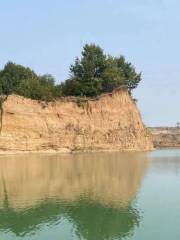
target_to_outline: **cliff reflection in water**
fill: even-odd
[[[9,231],[14,233],[18,236],[23,236],[27,234],[36,234],[36,230],[41,230],[43,224],[53,225],[58,223],[63,218],[67,219],[71,225],[72,224],[78,238],[91,239],[121,239],[129,234],[139,222],[139,215],[138,210],[132,207],[132,201],[135,197],[140,185],[147,164],[145,155],[136,153],[78,153],[80,154],[58,155],[28,155],[16,157],[12,156],[0,158],[0,231]]]

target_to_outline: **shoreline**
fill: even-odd
[[[118,152],[123,153],[128,152],[132,153],[133,152],[137,153],[140,152],[152,152],[158,150],[176,149],[180,149],[180,146],[165,146],[159,147],[157,146],[150,150],[146,150],[136,149],[138,150],[132,149],[127,149],[123,150],[117,149],[91,149],[81,150],[83,149],[75,150],[71,150],[67,148],[64,148],[56,150],[52,149],[44,150],[30,150],[26,151],[10,150],[0,150],[0,156],[11,155],[16,155],[39,154],[69,154],[84,153],[88,153],[111,152]]]
[[[94,153],[105,152],[103,153],[114,152],[126,153],[128,152],[132,153],[133,152],[137,153],[140,152],[151,152],[157,149],[154,149],[156,148],[149,150],[138,150],[130,149],[126,150],[112,149],[101,149],[83,150],[73,150],[65,149],[55,150],[51,149],[47,150],[41,150],[27,151],[7,150],[0,150],[0,156],[9,155],[13,155],[34,154],[66,154],[83,153]]]

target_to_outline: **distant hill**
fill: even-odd
[[[179,148],[180,146],[180,128],[174,127],[151,127],[149,128],[152,134],[153,138],[154,147],[159,148]]]

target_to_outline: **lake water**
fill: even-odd
[[[35,155],[1,156],[0,159],[0,239],[5,240],[108,240],[115,240],[119,239],[130,240],[180,240],[180,150],[160,150],[149,153],[81,153],[62,155]]]

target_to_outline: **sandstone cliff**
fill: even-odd
[[[14,95],[9,96],[3,103],[2,108],[1,130],[0,139],[0,151],[33,151],[56,150],[60,151],[87,150],[150,150],[153,148],[151,139],[142,122],[139,112],[135,103],[126,90],[122,89],[116,91],[111,94],[102,95],[97,99],[84,101],[73,98],[62,98],[56,101],[48,103],[37,101]]]

